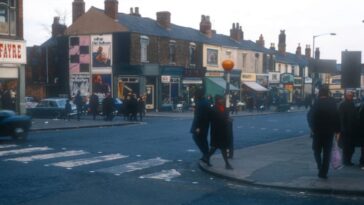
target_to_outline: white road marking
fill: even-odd
[[[5,161],[16,161],[26,163],[33,161],[39,160],[43,160],[57,158],[66,157],[84,155],[82,154],[87,154],[87,152],[80,150],[76,150],[78,151],[69,151],[61,152],[46,154],[42,154],[25,157],[22,157],[12,158],[4,160]]]
[[[192,149],[188,149],[187,152],[196,152],[198,150]]]
[[[17,147],[17,145],[0,145],[0,149],[11,148]]]
[[[153,167],[159,166],[171,161],[157,157],[157,158],[139,161],[134,162],[120,165],[101,169],[95,171],[100,172],[115,174],[119,174],[119,175],[124,173],[131,172],[148,168]]]
[[[274,131],[278,131],[280,130],[276,128],[274,129],[272,130]]]
[[[65,161],[61,162],[53,163],[49,165],[53,166],[62,167],[67,169],[80,166],[98,163],[106,161],[110,161],[124,158],[129,157],[124,155],[118,154],[110,154],[112,155],[107,155],[90,158],[81,159]]]
[[[28,148],[13,150],[4,151],[0,151],[0,157],[5,156],[20,154],[30,153],[32,152],[43,151],[52,150],[52,148],[46,147],[31,147],[33,148]]]
[[[155,179],[159,180],[172,181],[170,180],[179,176],[181,176],[181,174],[177,171],[174,169],[170,169],[172,170],[163,170],[160,172],[150,174],[141,176],[138,178],[145,179],[143,178]]]

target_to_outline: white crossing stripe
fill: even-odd
[[[85,154],[87,154],[88,153],[82,150],[78,150],[76,151],[68,151],[53,153],[47,154],[31,155],[33,156],[22,157],[12,158],[4,160],[5,161],[14,161],[27,163],[33,161],[40,160],[44,160],[57,158],[66,157],[77,156]]]
[[[11,148],[17,147],[17,145],[0,145],[0,149]]]
[[[174,169],[170,169],[172,170],[163,170],[160,172],[150,174],[141,176],[138,178],[145,179],[143,178],[155,179],[168,181],[172,181],[170,180],[179,176],[181,176],[181,174],[177,171]]]
[[[106,161],[110,161],[124,158],[129,157],[124,155],[118,154],[110,154],[112,155],[107,155],[90,158],[81,159],[65,161],[56,163],[49,164],[52,166],[62,167],[67,168],[71,168],[86,165],[93,164]]]
[[[99,172],[110,173],[112,174],[119,175],[124,173],[131,172],[148,168],[162,165],[170,161],[158,157],[156,158],[146,160],[138,161],[130,163],[120,165],[101,169],[95,171]]]
[[[46,147],[31,147],[33,148],[28,148],[13,150],[4,151],[0,151],[0,157],[5,156],[20,154],[30,153],[33,152],[42,151],[53,150],[52,148]]]

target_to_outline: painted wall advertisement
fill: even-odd
[[[90,71],[90,61],[91,57],[90,52],[90,36],[73,36],[69,38],[69,61],[70,59],[69,66],[70,74],[89,73]]]
[[[111,92],[111,75],[109,74],[93,74],[92,77],[92,92],[99,96],[101,98],[107,97],[106,96],[107,94]]]
[[[82,96],[89,96],[90,94],[90,75],[88,74],[71,74],[70,77],[70,92],[71,96],[75,96],[76,95],[78,91],[80,91]]]
[[[111,71],[112,61],[112,35],[102,35],[98,36],[93,36],[91,37],[92,45],[92,65],[93,69],[106,68],[110,68],[110,72]]]

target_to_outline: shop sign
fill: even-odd
[[[0,63],[19,64],[26,64],[26,49],[25,42],[23,41],[14,41],[1,39],[0,42]]]
[[[183,76],[186,77],[194,77],[203,78],[206,72],[206,69],[204,68],[185,68],[183,71]]]
[[[294,86],[302,86],[302,78],[300,77],[295,77],[294,80]]]
[[[290,83],[294,83],[294,75],[289,73],[285,73],[281,74],[281,83],[286,84]]]
[[[171,79],[171,76],[166,75],[162,75],[161,78],[161,82],[164,83],[170,83]]]
[[[209,77],[223,77],[224,75],[224,73],[222,72],[217,72],[219,71],[214,72],[210,71],[205,73],[207,74],[204,76]]]
[[[244,82],[256,82],[257,78],[256,79],[256,74],[252,73],[242,73],[241,76],[241,81]]]
[[[305,84],[312,84],[312,78],[308,77],[305,77]]]
[[[269,75],[269,83],[280,83],[280,73],[278,72],[270,72]]]

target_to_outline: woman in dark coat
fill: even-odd
[[[225,107],[224,102],[224,98],[221,96],[216,96],[215,99],[215,104],[210,114],[211,124],[211,131],[210,133],[211,137],[211,141],[210,143],[211,147],[209,153],[209,158],[210,158],[212,154],[217,150],[215,149],[220,149],[224,160],[226,169],[233,169],[228,161],[227,151],[229,147],[230,144],[228,136],[228,131],[229,119],[228,112]]]

